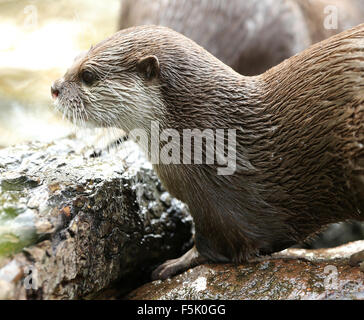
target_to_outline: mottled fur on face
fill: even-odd
[[[138,73],[138,64],[142,58],[146,56],[148,50],[143,51],[135,49],[148,43],[138,43],[138,34],[144,30],[137,30],[122,34],[121,32],[91,48],[88,52],[82,54],[76,58],[72,66],[63,77],[55,82],[52,90],[60,91],[54,105],[69,119],[77,124],[101,127],[120,127],[127,132],[136,128],[147,129],[150,121],[162,116],[163,104],[160,100],[160,84],[158,79],[149,82],[142,70]]]

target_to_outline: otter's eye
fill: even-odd
[[[92,85],[95,80],[95,76],[92,72],[88,71],[83,71],[81,74],[81,78],[83,82],[87,85]]]

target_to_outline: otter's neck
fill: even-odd
[[[159,123],[160,131],[173,129],[179,136],[180,164],[171,163],[167,164],[161,162],[154,166],[162,181],[169,191],[175,196],[188,203],[189,197],[186,193],[191,185],[201,186],[198,192],[211,190],[210,183],[219,180],[224,184],[228,180],[218,176],[218,168],[236,166],[232,170],[232,175],[236,170],[247,176],[252,175],[256,172],[249,160],[250,152],[256,141],[260,138],[266,137],[268,142],[271,131],[269,115],[265,114],[265,106],[262,100],[264,96],[262,91],[263,87],[261,77],[243,77],[227,67],[216,72],[212,78],[209,72],[205,73],[201,72],[194,78],[189,77],[181,78],[176,81],[165,81],[161,87],[162,99],[165,105],[166,114],[164,120]],[[195,162],[194,145],[197,141],[186,137],[186,131],[201,133],[203,136],[201,149],[196,151],[202,152],[202,161],[201,165]],[[217,152],[216,145],[218,140],[217,135],[223,132],[226,163],[220,166],[217,162]],[[206,154],[206,147],[210,147],[210,140],[205,139],[205,132],[212,133],[213,147],[215,153],[214,164],[207,163]],[[182,162],[186,153],[184,138],[192,142],[190,160],[190,164]],[[235,163],[228,163],[230,154],[226,150],[231,147],[235,149],[234,159]],[[234,139],[233,143],[228,139]],[[159,146],[163,148],[163,142]]]
[[[237,129],[244,128],[248,129],[253,117],[261,112],[263,107],[262,103],[263,91],[260,77],[245,77],[235,73],[232,69],[228,68],[228,70],[221,70],[204,73],[200,73],[194,78],[188,77],[179,79],[179,82],[164,82],[161,89],[162,97],[166,107],[166,122],[164,126],[180,131],[184,129]]]

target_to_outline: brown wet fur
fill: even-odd
[[[321,230],[325,225],[349,219],[364,221],[364,200],[364,24],[319,43],[259,76],[253,77],[242,77],[189,39],[167,28],[153,26],[137,27],[121,31],[93,48],[85,57],[76,63],[81,69],[89,68],[106,75],[108,80],[128,84],[137,76],[145,87],[156,92],[151,101],[161,99],[163,106],[153,111],[145,105],[137,106],[146,127],[150,126],[150,116],[159,121],[161,129],[172,128],[181,133],[183,129],[237,129],[237,171],[231,176],[217,176],[217,165],[169,165],[159,164],[154,167],[163,184],[172,195],[188,204],[196,227],[195,244],[199,258],[194,251],[187,254],[188,258],[168,263],[154,273],[154,278],[170,276],[202,261],[242,263],[258,255],[279,251],[304,240]],[[114,98],[115,109],[104,108],[104,117],[113,117],[120,128],[128,132],[133,114],[124,112],[126,105],[115,97],[93,92],[104,85],[105,80],[99,80],[88,89],[95,99],[93,103],[84,101],[85,110],[91,109],[98,100]],[[151,63],[153,78],[146,77],[139,64],[146,56]],[[82,85],[72,81],[73,86],[81,93]],[[62,86],[67,86],[72,75],[68,74]]]
[[[364,5],[362,0],[212,0],[122,0],[119,21],[119,29],[142,25],[159,25],[168,27],[192,39],[223,62],[231,67],[242,75],[257,75],[262,73],[286,59],[305,49],[310,45],[364,22]],[[326,6],[336,6],[338,10],[338,25],[336,29],[324,29],[324,22],[329,14],[324,11]]]

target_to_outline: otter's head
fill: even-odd
[[[152,121],[158,121],[162,127],[165,122],[172,127],[183,126],[187,128],[198,118],[193,115],[202,110],[205,115],[214,114],[207,111],[210,105],[206,100],[212,95],[211,88],[229,81],[224,75],[231,75],[233,71],[194,42],[169,28],[153,26],[141,26],[120,31],[112,36],[93,47],[86,53],[76,58],[73,64],[62,79],[55,81],[51,90],[57,108],[68,118],[78,124],[87,124],[100,127],[117,127],[129,132],[134,129],[148,130]]]
[[[82,54],[75,59],[73,64],[62,78],[55,81],[51,88],[51,92],[57,109],[63,113],[65,117],[79,125],[89,125],[99,127],[118,127],[128,132],[136,128],[144,128],[150,126],[150,121],[163,118],[164,103],[162,101],[160,89],[160,64],[158,56],[160,49],[159,42],[164,40],[158,38],[159,30],[163,30],[165,34],[171,33],[171,30],[157,27],[133,28],[119,32],[93,47],[87,52]]]
[[[227,83],[218,77],[218,71],[228,67],[223,64],[191,40],[172,30],[164,27],[150,26],[141,26],[120,31],[111,37],[91,48],[88,52],[77,57],[63,78],[54,82],[51,91],[57,108],[69,119],[79,124],[86,124],[101,127],[118,127],[128,132],[134,129],[149,129],[151,121],[158,121],[163,125],[167,113],[169,117],[169,126],[173,120],[176,126],[185,120],[186,128],[194,118],[181,117],[181,113],[194,115],[197,109],[206,110],[205,104],[207,96],[201,88],[214,81],[218,83]],[[221,74],[227,74],[226,70]]]

